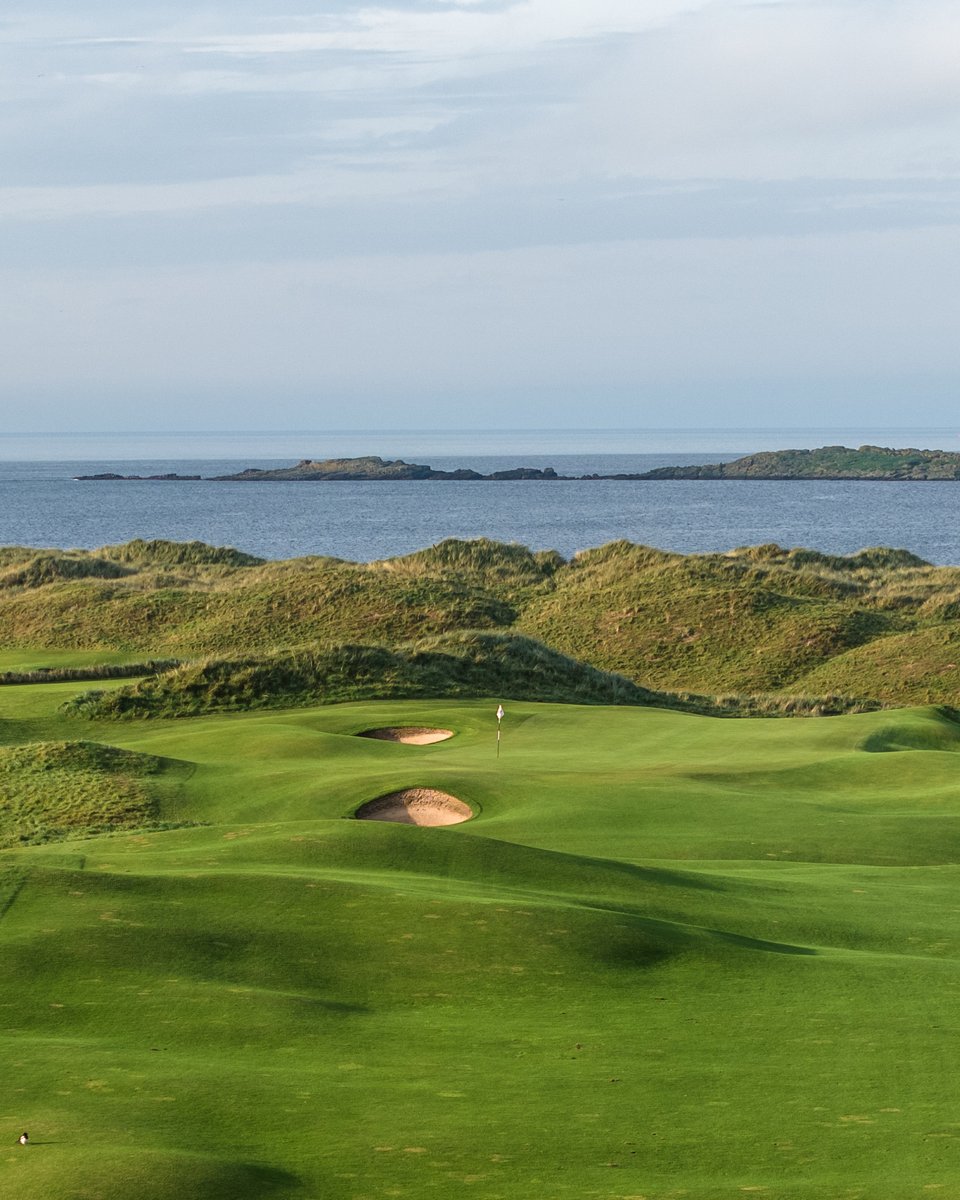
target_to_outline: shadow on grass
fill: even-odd
[[[97,1162],[82,1158],[71,1162],[66,1172],[63,1154],[25,1153],[17,1158],[23,1168],[17,1179],[17,1200],[77,1200],[81,1197],[135,1198],[139,1200],[182,1200],[186,1197],[208,1200],[301,1200],[309,1194],[303,1182],[298,1176],[282,1169],[257,1163],[225,1160],[188,1152],[147,1150],[142,1152],[106,1148]]]
[[[725,942],[751,950],[779,954],[805,956],[817,956],[820,952],[810,947],[799,946],[794,944],[774,942],[750,937],[723,930],[707,930],[710,936]]]
[[[725,892],[730,890],[729,885],[725,882],[710,878],[696,872],[686,872],[659,867],[644,866],[612,859],[572,854],[561,851],[539,851],[543,854],[557,855],[569,862],[582,864],[586,866],[601,867],[610,873],[622,875],[636,881],[660,886],[716,892]]]
[[[0,921],[4,918],[18,899],[29,877],[29,871],[13,869],[0,875]]]
[[[760,939],[725,930],[713,929],[647,917],[619,908],[602,906],[610,914],[629,918],[629,923],[593,930],[589,945],[584,947],[591,956],[609,965],[646,970],[677,956],[690,953],[715,954],[716,943],[733,946],[746,951],[795,956],[817,956],[819,952],[809,947]]]

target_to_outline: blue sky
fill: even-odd
[[[940,0],[751,0],[448,0],[366,3],[223,3],[9,0],[0,23],[0,320],[4,334],[0,389],[7,430],[396,428],[876,425],[952,424],[960,351],[957,287],[960,271],[960,9]]]

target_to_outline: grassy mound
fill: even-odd
[[[151,540],[135,539],[125,544],[103,547],[99,553],[106,558],[116,562],[140,566],[171,566],[175,565],[245,567],[261,565],[265,560],[230,547],[215,547],[199,541],[181,543],[160,539]]]
[[[447,539],[429,548],[382,562],[378,567],[395,574],[418,574],[439,577],[454,575],[475,588],[506,590],[515,597],[550,580],[566,563],[556,551],[533,552],[523,545],[498,543],[484,537],[471,540]]]
[[[941,708],[935,712],[897,712],[887,721],[873,729],[859,745],[865,751],[878,753],[916,750],[921,751],[960,751],[960,713],[954,709]]]
[[[190,544],[159,553],[148,552],[156,543],[131,543],[126,547],[109,547],[99,553],[135,567],[121,580],[73,580],[37,589],[9,588],[0,592],[0,628],[9,645],[100,648],[178,657],[214,653],[263,652],[283,646],[361,639],[393,643],[456,629],[497,628],[512,625],[518,614],[510,599],[519,585],[508,583],[493,591],[472,582],[457,569],[411,568],[402,560],[367,566],[323,558],[261,564],[230,551]]]
[[[77,579],[117,579],[128,576],[131,572],[119,564],[105,558],[80,552],[71,553],[42,552],[34,554],[22,561],[15,561],[0,571],[0,588],[35,588],[62,581]]]
[[[157,817],[157,798],[149,779],[161,771],[163,763],[154,757],[88,741],[71,741],[0,748],[0,845],[46,841],[141,826]]]
[[[960,694],[960,625],[954,619],[923,628],[892,635],[846,652],[806,673],[798,684],[805,690],[815,690],[828,682],[839,689],[877,697],[888,703],[928,704],[946,701],[953,702]]]
[[[208,712],[284,707],[370,698],[470,697],[498,695],[504,698],[600,704],[654,704],[658,697],[630,681],[576,662],[524,636],[472,633],[427,640],[393,650],[378,646],[347,644],[326,649],[252,659],[216,660],[190,664],[110,693],[91,692],[67,703],[66,712],[91,718],[195,715]]]
[[[864,602],[862,574],[870,575],[872,559],[833,560],[821,555],[783,551],[778,547],[758,547],[722,555],[688,556],[664,553],[621,541],[574,557],[549,593],[543,593],[527,604],[517,626],[555,647],[604,668],[637,677],[642,666],[644,682],[657,688],[747,692],[792,691],[805,670],[863,643],[885,636],[895,625],[890,615]],[[827,678],[819,691],[845,691]]]

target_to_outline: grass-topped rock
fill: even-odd
[[[140,827],[157,818],[157,794],[150,781],[163,770],[163,761],[153,756],[88,741],[67,741],[0,747],[0,845],[57,840],[69,837]]]
[[[642,478],[667,480],[726,479],[902,481],[960,480],[960,454],[950,451],[883,447],[868,445],[852,448],[837,445],[810,449],[793,449],[759,452],[725,463],[661,467],[646,473]]]

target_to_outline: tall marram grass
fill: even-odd
[[[119,579],[129,576],[132,572],[119,564],[100,557],[79,552],[71,554],[53,551],[38,553],[23,561],[17,561],[0,571],[0,588],[37,588],[60,581],[83,579]]]
[[[163,675],[110,693],[89,692],[65,704],[65,712],[88,717],[184,716],[214,711],[241,710],[377,698],[460,698],[493,695],[511,699],[603,704],[640,704],[654,701],[654,695],[627,679],[578,663],[526,637],[465,632],[395,648],[351,643],[321,649],[271,655],[261,658],[211,659],[179,667]]]
[[[104,557],[117,562],[138,565],[196,565],[242,567],[261,565],[266,560],[229,547],[215,547],[199,541],[182,543],[159,539],[153,540],[135,539],[127,543],[102,547],[99,553]]]
[[[477,630],[525,635],[572,659],[625,677],[639,687],[662,693],[804,696],[861,695],[891,703],[954,702],[960,692],[960,657],[949,644],[960,631],[960,568],[933,567],[903,549],[871,548],[846,556],[768,544],[720,553],[685,555],[621,541],[577,554],[567,562],[558,553],[483,540],[449,540],[407,556],[361,564],[320,557],[270,563],[231,548],[141,540],[92,552],[0,548],[0,640],[9,647],[101,650],[148,657],[240,659],[350,644],[408,647],[419,639]]]
[[[878,708],[878,702],[843,697],[757,696],[712,697],[690,693],[659,693],[643,688],[623,676],[597,670],[522,636],[478,633],[460,633],[396,648],[355,644],[244,659],[210,659],[178,667],[162,675],[110,693],[91,691],[69,701],[62,707],[68,715],[97,719],[121,719],[198,716],[206,713],[323,704],[370,699],[495,697],[512,700],[662,707],[713,716],[819,716]]]

